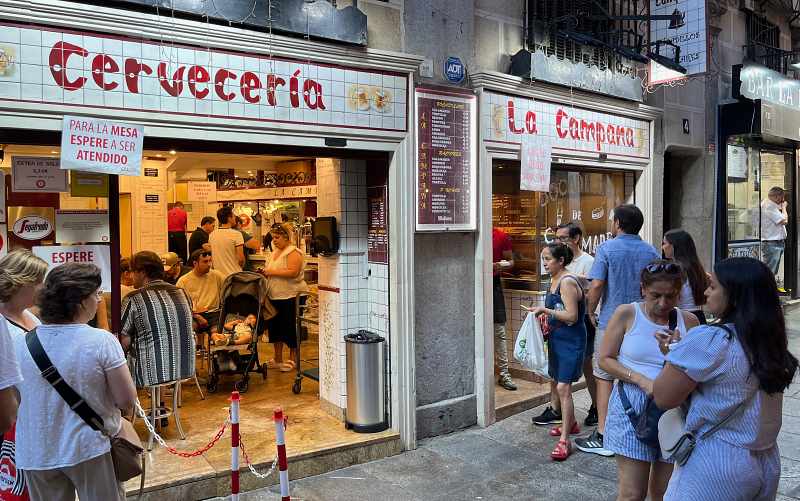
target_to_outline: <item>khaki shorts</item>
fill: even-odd
[[[593,374],[596,378],[608,381],[612,381],[616,378],[599,367],[598,353],[605,333],[603,329],[597,328],[594,343],[594,353],[592,358]]]
[[[123,501],[124,497],[121,484],[116,481],[111,453],[107,453],[73,466],[48,470],[25,470],[31,501],[76,501],[76,492],[81,501]]]

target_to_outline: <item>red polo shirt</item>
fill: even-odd
[[[492,232],[493,248],[493,263],[500,262],[503,258],[503,253],[506,251],[512,251],[512,244],[511,240],[507,234],[501,230],[494,227]]]
[[[185,232],[187,224],[187,214],[184,210],[179,207],[174,207],[168,211],[168,232]]]

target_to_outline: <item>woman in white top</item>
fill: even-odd
[[[662,250],[665,259],[671,260],[680,264],[686,276],[682,285],[678,307],[682,310],[691,312],[697,317],[700,323],[705,324],[706,320],[702,308],[706,301],[704,293],[709,284],[709,277],[699,259],[693,239],[689,233],[681,229],[674,229],[665,233],[662,242]]]
[[[35,298],[43,283],[47,270],[47,263],[27,250],[17,249],[0,259],[0,312],[5,318],[9,331],[13,337],[24,334],[40,324],[38,318],[30,312],[29,308],[33,307]]]
[[[676,309],[684,276],[679,264],[664,260],[657,260],[648,265],[641,273],[642,302],[618,306],[609,323],[598,355],[600,367],[619,380],[611,395],[605,428],[604,447],[615,453],[618,470],[618,500],[644,500],[647,496],[654,501],[662,501],[672,470],[672,464],[664,461],[660,456],[660,449],[638,439],[626,407],[640,415],[644,412],[648,398],[652,396],[654,381],[662,369],[665,360],[654,333],[669,331],[670,315],[674,311],[674,326],[683,335],[689,329],[698,325],[698,319],[690,313]]]
[[[261,270],[262,274],[268,278],[268,296],[277,311],[276,316],[268,321],[269,341],[274,344],[274,359],[269,361],[268,365],[278,367],[280,371],[287,372],[296,368],[296,360],[298,360],[296,331],[295,300],[297,293],[308,290],[304,280],[305,256],[298,248],[291,244],[292,226],[287,223],[273,225],[271,230],[273,251],[265,269]],[[283,355],[283,344],[288,346],[290,351],[288,360],[284,362]]]
[[[106,501],[123,500],[124,496],[115,476],[108,437],[118,434],[121,421],[120,409],[132,408],[136,399],[136,392],[120,343],[110,332],[88,326],[87,322],[95,316],[100,298],[101,272],[95,265],[71,263],[53,269],[46,278],[44,287],[36,299],[43,324],[25,336],[17,336],[15,340],[15,349],[23,380],[18,386],[21,397],[17,426],[17,466],[25,472],[31,501],[74,501],[77,493],[80,501]],[[93,430],[66,402],[41,374],[28,349],[26,336],[37,336],[44,350],[63,379],[103,420],[105,433]]]
[[[40,324],[39,320],[28,310],[33,306],[35,297],[41,287],[47,271],[47,265],[45,261],[37,257],[27,250],[18,249],[0,258],[0,316],[0,321],[9,332],[9,341],[26,333]],[[16,443],[16,434],[14,424],[10,429],[2,434],[3,441],[8,443],[3,448],[7,455],[5,460],[15,467],[8,468],[5,484],[12,495],[18,495],[23,499],[28,499],[25,476],[21,469],[16,468],[15,446],[7,445]]]

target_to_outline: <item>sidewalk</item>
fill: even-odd
[[[421,441],[418,449],[385,459],[291,482],[292,499],[298,501],[386,501],[539,500],[580,501],[611,500],[616,499],[616,465],[614,459],[576,452],[563,463],[551,462],[549,454],[556,440],[548,435],[548,427],[537,427],[531,424],[531,418],[542,412],[543,406],[513,416],[487,428],[473,428],[445,436]],[[783,427],[778,441],[782,458],[782,469],[778,501],[800,500],[800,384],[794,384],[785,395],[783,413]],[[787,314],[790,351],[800,355],[800,309]],[[275,486],[241,495],[242,501],[263,501],[281,499]],[[575,393],[576,412],[582,422],[589,405],[587,390]]]

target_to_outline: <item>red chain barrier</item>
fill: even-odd
[[[180,451],[170,446],[166,448],[169,453],[182,457],[187,458],[200,456],[215,446],[216,444],[224,434],[226,429],[229,422],[227,419],[220,429],[211,441],[205,446],[197,450],[192,452],[188,452]]]

